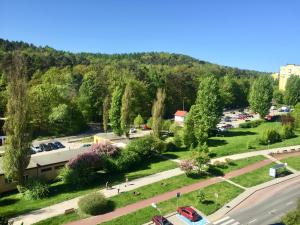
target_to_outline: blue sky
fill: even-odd
[[[103,1],[89,0],[0,0],[0,38],[12,40],[20,40],[38,45],[47,45],[57,49],[75,52],[89,52],[116,53],[150,51],[161,51],[186,54],[196,58],[220,64],[242,68],[266,71],[277,71],[281,65],[288,63],[300,64],[300,1],[296,0],[183,0],[118,0]]]

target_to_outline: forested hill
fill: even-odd
[[[222,66],[199,60],[185,55],[160,52],[117,54],[72,53],[63,51],[59,51],[47,46],[43,47],[38,47],[31,44],[0,39],[0,116],[4,115],[6,100],[6,80],[9,69],[12,64],[11,53],[18,52],[22,57],[30,83],[30,90],[32,106],[33,123],[37,132],[42,132],[51,134],[58,133],[70,133],[80,131],[86,122],[95,121],[101,121],[103,101],[106,97],[110,98],[117,85],[123,88],[128,82],[132,82],[133,91],[135,100],[135,105],[132,111],[132,117],[141,114],[146,121],[151,115],[151,107],[157,88],[161,87],[166,88],[166,96],[165,117],[171,117],[177,109],[181,109],[184,103],[187,110],[194,102],[199,82],[202,76],[212,74],[219,77],[221,89],[234,89],[234,95],[229,101],[225,102],[225,106],[232,107],[247,105],[247,96],[250,83],[252,78],[261,73],[256,71],[244,70]]]

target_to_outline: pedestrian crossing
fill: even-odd
[[[240,225],[240,223],[234,219],[228,216],[225,217],[220,219],[212,223],[215,225]]]

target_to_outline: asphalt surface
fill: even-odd
[[[299,199],[300,195],[300,183],[299,183],[285,189],[273,196],[257,204],[247,207],[236,212],[229,213],[226,217],[214,222],[213,224],[218,225],[239,225],[237,224],[246,225],[271,225],[280,224],[281,217],[290,211],[295,209],[297,204],[297,200]]]

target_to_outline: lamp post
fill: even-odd
[[[160,214],[161,217],[162,215],[161,210],[159,209],[155,203],[151,203],[151,206],[156,209],[157,209]]]

